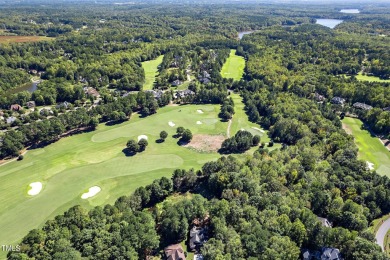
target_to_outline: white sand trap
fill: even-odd
[[[81,198],[83,199],[87,199],[92,197],[94,196],[101,191],[101,188],[97,186],[94,186],[88,189],[90,190],[86,193],[82,194]]]
[[[261,129],[256,127],[252,127],[252,129],[259,131],[262,133],[265,133],[265,131]]]
[[[168,122],[169,126],[174,127],[175,125],[176,124],[171,121]]]
[[[374,170],[374,164],[368,161],[366,161],[368,169],[370,170]]]
[[[41,191],[43,186],[41,182],[35,182],[28,185],[32,188],[28,191],[28,195],[33,196],[38,195]]]
[[[203,110],[197,110],[198,113],[203,114],[204,113]]]
[[[241,131],[245,131],[245,129],[243,128],[241,128]]]
[[[142,135],[138,136],[138,141],[140,141],[142,139],[148,140],[148,137],[145,135]]]
[[[201,125],[203,123],[201,121],[197,121],[196,123],[197,125]]]

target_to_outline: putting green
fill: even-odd
[[[222,77],[227,78],[231,78],[235,80],[239,80],[243,77],[245,65],[245,60],[243,57],[236,55],[236,50],[231,50],[229,58],[227,60],[223,66],[221,72]]]
[[[373,163],[375,169],[378,174],[382,175],[386,175],[390,177],[390,151],[388,151],[378,138],[371,136],[370,132],[361,128],[363,124],[359,119],[351,118],[347,117],[342,120],[345,129],[346,127],[348,131],[351,131],[355,139],[355,142],[359,149],[359,159]]]
[[[156,59],[148,61],[142,62],[142,66],[144,70],[145,74],[145,82],[143,88],[143,90],[149,90],[153,89],[153,87],[155,80],[156,75],[157,77],[158,71],[158,67],[162,62],[164,56],[162,55]]]

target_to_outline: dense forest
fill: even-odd
[[[390,79],[390,7],[367,6],[359,16],[341,13],[332,6],[306,5],[303,11],[300,5],[289,4],[285,6],[253,4],[219,5],[155,4],[147,5],[76,4],[48,5],[37,8],[26,4],[18,7],[4,5],[0,10],[0,37],[21,36],[47,36],[50,40],[21,43],[0,43],[0,159],[17,157],[23,149],[45,146],[76,132],[93,131],[101,123],[114,124],[129,120],[135,111],[145,117],[154,114],[174,100],[181,104],[221,104],[219,116],[225,122],[235,115],[234,101],[228,96],[233,92],[241,94],[249,120],[269,131],[270,144],[280,143],[282,148],[271,151],[261,143],[260,137],[240,130],[222,143],[220,160],[206,163],[201,169],[175,170],[170,178],[161,178],[144,187],[137,188],[134,193],[118,198],[115,204],[98,206],[89,211],[78,205],[47,221],[43,227],[30,231],[23,239],[20,252],[10,252],[7,259],[143,259],[161,255],[163,247],[184,241],[194,223],[206,223],[209,238],[200,249],[204,259],[299,259],[304,249],[319,251],[325,247],[338,248],[345,259],[387,259],[371,233],[366,230],[373,220],[390,212],[390,180],[369,170],[365,162],[358,160],[358,150],[351,135],[341,129],[340,115],[358,116],[375,134],[390,137],[390,81],[359,81],[356,75],[363,74],[385,80]],[[220,72],[230,53],[230,48],[246,59],[245,76],[239,81],[223,78]],[[145,74],[141,63],[155,58],[164,55],[152,90],[144,91]],[[315,24],[317,18],[344,19],[334,30]],[[12,91],[32,80],[40,80],[36,91]],[[253,155],[239,161],[233,154],[244,152],[253,147],[259,147]],[[353,107],[356,102],[370,105],[373,109],[366,110]],[[324,227],[317,217],[327,218],[334,228]],[[241,31],[257,31],[239,40],[236,34]],[[335,96],[347,100],[343,105],[330,103]],[[183,194],[180,201],[165,200]],[[160,134],[163,141],[166,137],[166,132]]]

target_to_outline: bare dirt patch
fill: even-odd
[[[54,39],[52,38],[40,36],[0,36],[0,43],[19,43],[30,42],[34,42]]]
[[[190,143],[189,143],[184,146],[190,148],[203,152],[214,152],[218,151],[221,147],[222,143],[225,139],[225,136],[221,135],[212,135],[198,134],[193,136],[193,138]]]
[[[343,123],[342,124],[342,128],[345,130],[347,134],[352,135],[352,129],[349,128],[349,126]]]

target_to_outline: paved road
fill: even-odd
[[[390,218],[388,219],[382,223],[378,230],[376,234],[376,240],[378,245],[381,246],[382,250],[384,250],[384,243],[385,237],[387,233],[390,229]]]

